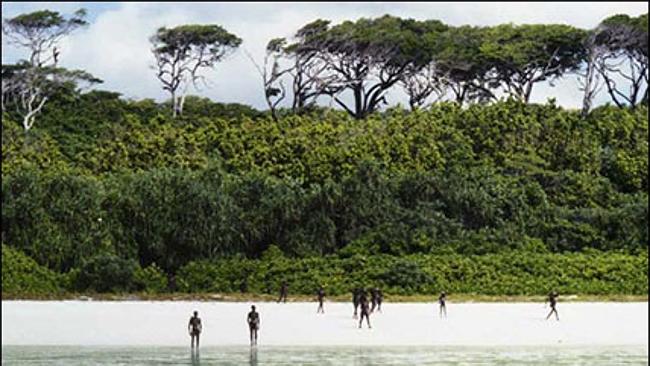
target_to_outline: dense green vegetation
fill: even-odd
[[[39,265],[33,260],[18,250],[4,244],[2,244],[2,293],[30,295],[46,295],[55,294],[61,291],[61,285],[64,281],[62,276],[44,267]]]
[[[343,295],[349,293],[349,289],[359,286],[378,286],[390,294],[406,295],[419,294],[434,294],[444,290],[454,293],[467,293],[491,295],[543,295],[554,289],[565,294],[644,294],[648,293],[647,276],[647,255],[634,256],[625,254],[590,251],[583,253],[550,254],[513,251],[484,255],[409,255],[400,257],[384,255],[367,256],[357,255],[346,257],[331,256],[294,259],[272,255],[260,260],[232,259],[213,262],[204,261],[192,262],[180,269],[176,280],[181,291],[194,292],[233,292],[244,291],[275,294],[284,279],[293,293],[310,294],[322,283],[330,295]]]
[[[333,293],[345,292],[345,287],[359,281],[381,285],[395,293],[430,292],[441,286],[451,291],[493,294],[538,294],[551,286],[582,293],[647,294],[648,196],[648,109],[598,108],[583,119],[578,111],[565,110],[552,104],[532,105],[511,101],[461,108],[454,104],[438,104],[426,111],[408,112],[396,108],[358,122],[340,111],[320,110],[304,116],[287,115],[276,122],[269,116],[239,105],[225,105],[188,97],[184,115],[172,120],[166,106],[147,101],[125,101],[111,93],[93,92],[68,99],[53,100],[41,117],[42,127],[25,135],[9,114],[3,120],[2,241],[65,277],[64,287],[77,291],[164,291],[168,285],[183,291],[270,291],[285,277],[296,291],[310,293],[318,280],[327,281]],[[287,258],[275,265],[259,260],[272,244]],[[458,277],[449,277],[449,269],[458,267]]]

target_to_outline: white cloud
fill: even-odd
[[[439,19],[448,24],[490,25],[504,23],[564,23],[589,29],[604,18],[617,13],[636,15],[647,12],[647,3],[602,2],[584,3],[380,3],[102,3],[16,3],[2,2],[2,11],[5,17],[38,9],[47,8],[69,13],[83,6],[91,13],[91,25],[85,29],[78,31],[63,43],[62,64],[67,67],[85,69],[106,81],[100,88],[122,92],[126,97],[160,99],[166,97],[149,66],[153,63],[148,39],[158,27],[190,23],[217,23],[243,39],[242,48],[207,74],[214,86],[200,93],[217,101],[247,103],[259,108],[265,108],[260,78],[244,51],[249,51],[258,62],[262,60],[265,46],[269,39],[277,37],[290,37],[300,26],[318,18],[330,19],[335,23],[348,19],[379,16],[387,13],[398,16],[419,19]],[[549,97],[555,97],[561,105],[576,106],[580,105],[581,96],[574,77],[569,76],[554,88],[541,85],[535,88],[532,99],[536,101],[544,101]],[[3,38],[3,63],[15,60],[20,54],[15,50],[7,48]],[[400,92],[396,90],[390,93],[390,101],[406,101]]]

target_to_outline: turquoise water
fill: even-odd
[[[28,346],[2,346],[2,365],[206,365],[359,365],[559,365],[648,365],[648,346],[639,346],[537,347],[357,347],[278,347],[261,345],[255,349],[241,346],[225,347],[203,347],[198,354],[192,354],[189,348],[175,347],[158,347]]]

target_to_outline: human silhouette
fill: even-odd
[[[259,315],[256,311],[255,305],[251,305],[251,311],[248,313],[247,320],[249,326],[250,336],[250,342],[251,346],[253,345],[257,345],[258,333],[259,328],[260,324],[260,319]]]
[[[559,296],[557,292],[553,291],[553,292],[549,293],[547,300],[550,304],[551,310],[547,316],[546,319],[548,320],[553,313],[555,313],[556,318],[559,322],[559,316],[556,307],[557,300],[558,296]]]
[[[282,302],[286,303],[288,288],[287,283],[283,281],[281,285],[280,291],[280,295],[277,303]]]
[[[198,316],[198,312],[194,311],[192,316],[189,321],[188,326],[188,331],[191,337],[191,348],[194,349],[195,345],[195,338],[196,340],[196,347],[198,350],[199,344],[199,338],[202,328],[201,320]]]
[[[317,314],[318,313],[320,312],[324,314],[323,301],[324,301],[325,293],[324,289],[321,285],[317,293],[317,297],[319,302],[319,306],[317,310]]]
[[[360,296],[359,299],[359,303],[361,312],[359,322],[359,328],[361,328],[364,317],[365,317],[367,322],[368,328],[371,328],[370,322],[369,320],[370,308],[368,300],[365,291],[362,291]]]

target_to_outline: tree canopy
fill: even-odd
[[[150,39],[153,46],[152,52],[156,59],[156,66],[157,76],[163,85],[163,89],[169,92],[172,100],[172,111],[174,116],[181,114],[187,89],[191,85],[197,88],[197,83],[205,78],[198,72],[203,68],[211,68],[241,44],[242,40],[218,25],[206,25],[188,24],[172,28],[160,27]]]

